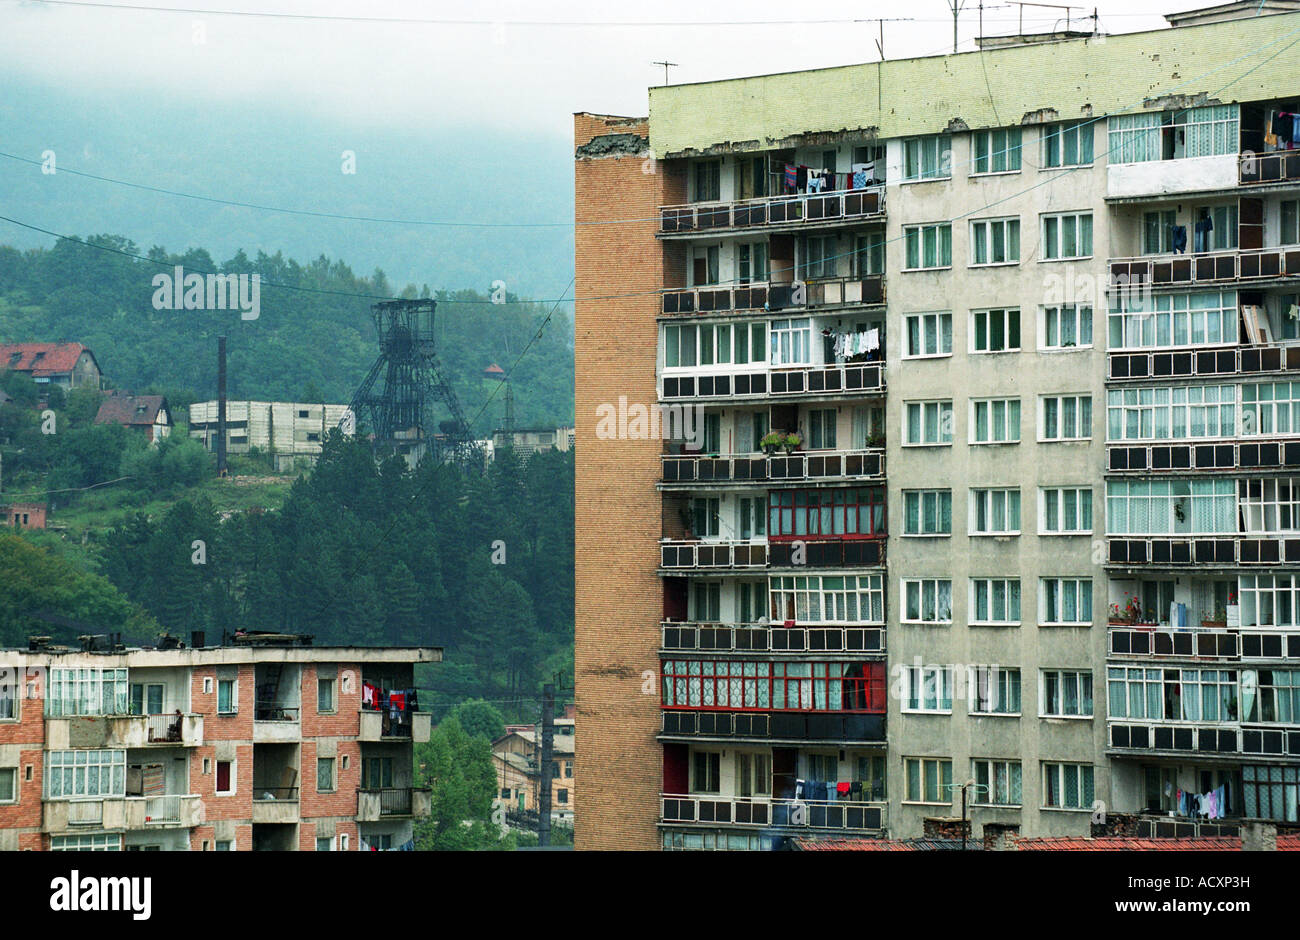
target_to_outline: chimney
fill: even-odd
[[[192,649],[200,649],[205,647],[205,631],[191,631],[191,640],[190,645]]]
[[[1017,851],[1016,837],[1019,833],[1019,824],[989,822],[984,825],[983,832],[983,848],[988,851]]]
[[[1255,819],[1243,821],[1241,830],[1242,846],[1242,851],[1277,851],[1277,826],[1273,821]]]
[[[218,336],[218,429],[217,454],[218,476],[222,477],[226,476],[227,437],[226,424],[226,336]]]

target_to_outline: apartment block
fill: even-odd
[[[200,636],[190,649],[172,640],[156,649],[125,648],[87,639],[81,650],[55,646],[35,637],[27,650],[0,650],[0,850],[283,850],[326,851],[391,850],[412,846],[414,820],[430,814],[430,791],[414,786],[413,745],[430,739],[430,715],[419,710],[413,675],[414,663],[441,661],[440,648],[315,647],[308,637],[257,634],[237,636],[228,646],[204,647]]]
[[[578,848],[789,848],[793,837],[915,838],[955,817],[1040,838],[1085,836],[1115,813],[1136,816],[1141,833],[1233,836],[1244,817],[1296,823],[1300,780],[1300,374],[1300,86],[1286,52],[1300,37],[1300,12],[1285,4],[1233,3],[1142,34],[1028,36],[982,43],[975,52],[651,89],[648,119],[576,114],[577,418],[577,728],[588,778]]]

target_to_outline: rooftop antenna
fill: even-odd
[[[1028,0],[1010,0],[1010,4],[1019,6],[1017,35],[1023,35],[1023,12],[1025,6],[1031,6],[1052,9],[1062,9],[1066,11],[1066,32],[1070,31],[1070,10],[1075,9],[1083,10],[1087,8],[1079,6],[1072,6],[1035,2],[1028,2]],[[1094,29],[1096,21],[1096,16],[1094,11]]]
[[[663,65],[665,77],[664,80],[664,86],[668,85],[668,71],[669,67],[675,67],[679,64],[663,60],[661,61],[655,61],[650,64],[655,65]]]

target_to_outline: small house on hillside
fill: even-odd
[[[115,423],[143,433],[148,441],[155,443],[170,434],[173,424],[165,397],[160,395],[135,395],[120,391],[115,391],[103,400],[95,419],[96,424]]]
[[[0,369],[27,373],[39,385],[58,385],[66,391],[76,388],[86,387],[97,389],[101,387],[102,373],[91,350],[80,343],[18,343],[14,344],[0,344]]]

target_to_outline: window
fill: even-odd
[[[1020,260],[1020,223],[1018,217],[1005,219],[977,220],[970,222],[971,251],[970,266],[1018,264]]]
[[[236,680],[222,680],[218,681],[218,714],[232,714],[237,711],[236,688]]]
[[[974,759],[973,764],[973,774],[977,786],[972,801],[977,805],[1020,806],[1022,794],[1021,765],[1019,761]]]
[[[1043,763],[1043,808],[1091,810],[1094,801],[1093,769],[1092,765]]]
[[[1300,768],[1292,767],[1246,765],[1242,769],[1245,815],[1249,817],[1267,818],[1291,822],[1300,821]]]
[[[16,720],[18,716],[18,672],[16,668],[0,665],[0,721]]]
[[[214,851],[234,851],[234,845],[232,840],[216,840],[214,846]]]
[[[1107,394],[1107,440],[1162,440],[1235,436],[1236,387],[1231,385],[1195,385],[1175,387],[1149,387],[1110,390]]]
[[[1002,578],[971,578],[971,623],[988,624],[1020,624],[1020,581]]]
[[[332,792],[335,788],[335,758],[317,758],[317,792]]]
[[[691,249],[692,262],[691,273],[691,286],[705,286],[718,284],[720,277],[720,246],[716,245],[709,246],[696,246]]]
[[[917,802],[951,804],[952,766],[950,760],[938,759],[906,758],[905,763],[906,789],[905,802]]]
[[[1021,128],[1016,127],[1004,129],[974,132],[972,136],[973,167],[971,171],[972,175],[993,173],[1018,172],[1021,168]]]
[[[821,623],[883,623],[883,577],[879,575],[814,576],[775,576],[770,579],[770,620],[774,622],[794,621],[802,624]]]
[[[349,835],[345,833],[338,836],[339,842],[339,851],[347,851],[349,847]]]
[[[854,270],[856,275],[861,277],[885,274],[885,236],[883,231],[856,237],[855,245]]]
[[[770,335],[770,363],[775,366],[798,365],[807,365],[811,363],[812,336],[811,320],[807,318],[799,319],[782,319],[772,321]]]
[[[1064,487],[1060,488],[1041,488],[1040,493],[1040,534],[1064,535],[1081,534],[1090,534],[1092,530],[1092,489]]]
[[[906,253],[905,270],[914,270],[946,268],[951,266],[951,223],[937,223],[928,225],[904,226],[905,249]]]
[[[1044,168],[1051,168],[1088,165],[1093,163],[1093,121],[1056,124],[1044,129],[1042,135],[1042,164]]]
[[[321,852],[326,852],[333,851],[333,837],[316,837],[316,851]]]
[[[718,537],[720,529],[720,497],[697,497],[691,500],[691,510],[692,532],[695,537],[700,538]]]
[[[51,836],[50,845],[51,851],[122,851],[122,836],[118,834],[89,834],[87,835],[59,836]]]
[[[1156,480],[1109,480],[1106,491],[1107,529],[1108,533],[1125,535],[1218,534],[1236,533],[1238,527],[1236,500],[1236,485],[1232,479],[1188,479]]]
[[[720,192],[721,162],[714,160],[698,162],[694,164],[694,201],[717,201],[721,199]]]
[[[321,713],[331,713],[335,711],[335,678],[318,678],[318,695],[317,710]]]
[[[44,714],[50,717],[82,715],[129,715],[129,689],[126,669],[66,668],[50,668]]]
[[[213,690],[213,678],[209,676],[203,678],[203,694],[211,694]]]
[[[906,445],[950,445],[953,440],[953,419],[952,401],[906,402],[907,428]]]
[[[943,356],[952,354],[952,320],[951,313],[910,314],[906,318],[908,345],[907,357]]]
[[[697,366],[728,365],[741,366],[764,362],[766,326],[762,323],[740,324],[669,325],[664,327],[664,368],[692,368]]]
[[[1293,478],[1275,479],[1251,479],[1238,481],[1238,495],[1242,532],[1300,532],[1300,479]]]
[[[836,446],[836,433],[837,411],[834,407],[827,409],[814,409],[809,411],[809,448],[814,449],[826,449],[833,450]]]
[[[1196,222],[1192,227],[1193,251],[1200,252],[1232,250],[1238,248],[1238,208],[1236,204],[1232,204],[1208,207],[1199,207],[1196,211]]]
[[[971,352],[978,353],[1010,351],[1020,350],[1020,311],[1016,309],[991,309],[971,312]]]
[[[968,666],[969,711],[974,714],[987,715],[1015,715],[1021,712],[1021,677],[1019,669],[1009,669],[993,666]]]
[[[836,276],[837,260],[841,253],[838,247],[838,239],[834,236],[809,236],[802,240],[802,263],[800,267],[802,278],[813,279],[832,277]]]
[[[735,771],[737,786],[737,795],[745,798],[771,796],[771,758],[768,754],[739,751],[735,755]]]
[[[710,710],[763,710],[883,713],[885,708],[885,676],[883,663],[804,662],[782,662],[731,660],[664,660],[662,666],[662,707]]]
[[[1291,245],[1300,244],[1300,200],[1282,200],[1279,205],[1280,224],[1279,245]]]
[[[768,252],[768,245],[762,242],[740,244],[738,251],[738,279],[741,284],[748,284],[754,282],[766,282],[769,277]]]
[[[972,400],[972,444],[991,444],[1018,443],[1020,439],[1020,399]]]
[[[217,760],[216,766],[215,794],[220,795],[229,795],[235,792],[234,788],[233,761]]]
[[[870,536],[886,534],[885,501],[884,487],[866,487],[812,490],[769,490],[769,512],[768,529],[770,537],[825,535],[847,535]]]
[[[568,804],[568,789],[560,788],[556,790],[557,802],[559,804]]]
[[[17,801],[18,795],[17,777],[18,773],[17,768],[0,768],[0,803],[12,803]]]
[[[1243,435],[1300,434],[1300,381],[1292,382],[1243,383],[1241,387],[1242,407],[1241,431]]]
[[[1166,715],[1164,700],[1163,669],[1136,667],[1109,667],[1107,671],[1108,697],[1108,717],[1112,719],[1119,718],[1141,718],[1162,719],[1168,717],[1181,718],[1180,714]],[[1180,670],[1167,670],[1176,678]]]
[[[362,789],[379,789],[392,788],[394,784],[394,777],[393,773],[394,759],[390,757],[372,757],[363,759],[362,768]]]
[[[1177,215],[1175,210],[1163,210],[1143,213],[1143,231],[1142,254],[1167,254],[1173,252],[1173,230],[1176,225]]]
[[[1166,111],[1110,116],[1109,121],[1109,149],[1112,164],[1236,154],[1239,148],[1239,110],[1237,105],[1214,105]]]
[[[903,669],[905,680],[905,691],[902,708],[905,711],[941,713],[952,713],[952,666],[908,666]]]
[[[551,775],[552,779],[559,779],[561,775],[560,763],[557,761],[553,761],[551,768]]]
[[[941,579],[904,579],[901,584],[904,601],[903,620],[907,622],[924,623],[951,623],[951,580]]]
[[[1042,674],[1042,708],[1041,717],[1093,717],[1093,705],[1092,676],[1090,672],[1072,671],[1044,670]]]
[[[1288,574],[1270,575],[1239,575],[1241,627],[1274,626],[1300,626],[1300,576]]]
[[[1234,344],[1238,341],[1238,323],[1240,319],[1236,293],[1211,291],[1175,294],[1160,294],[1144,300],[1141,290],[1113,290],[1109,321],[1109,345],[1112,350],[1161,348]]]
[[[971,490],[970,535],[1018,535],[1020,531],[1020,490],[1013,488],[976,488]]]
[[[87,797],[125,797],[126,752],[122,750],[67,750],[47,752],[45,767],[45,786],[47,799],[63,799]]]
[[[905,513],[904,535],[950,535],[952,530],[951,523],[952,497],[951,490],[903,490]]]
[[[1041,400],[1041,426],[1040,441],[1086,440],[1092,437],[1091,395],[1079,396],[1044,396]]]
[[[1040,623],[1056,625],[1068,624],[1081,625],[1090,625],[1092,620],[1092,583],[1090,579],[1061,578],[1041,578],[1040,583]]]
[[[571,779],[573,775],[573,761],[567,759],[564,763],[564,777]]]
[[[164,712],[163,704],[164,688],[163,684],[143,684],[135,683],[130,685],[130,710],[132,715],[158,715]]]
[[[951,178],[951,138],[947,135],[935,135],[933,136],[909,139],[903,142],[904,158],[903,181],[907,182]]]
[[[1093,346],[1092,315],[1092,306],[1068,304],[1042,308],[1042,333],[1040,339],[1040,349],[1055,349],[1089,347]]]
[[[1051,214],[1042,216],[1042,260],[1062,260],[1092,257],[1092,213]]]

